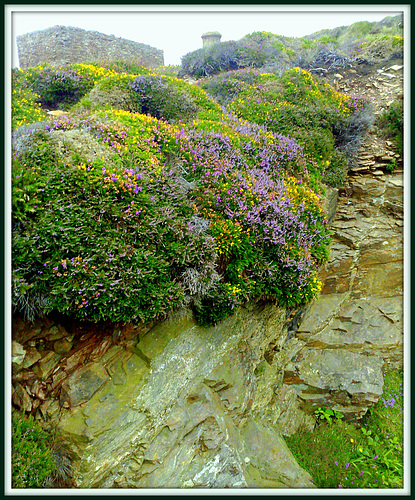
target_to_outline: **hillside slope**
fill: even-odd
[[[323,181],[337,183],[344,179],[346,164],[344,155],[335,145],[336,140],[359,136],[356,119],[365,112],[365,102],[345,95],[315,81],[307,71],[294,69],[281,78],[272,74],[246,73],[229,74],[231,79],[253,80],[243,85],[227,110],[199,87],[134,66],[128,74],[123,64],[105,68],[95,65],[74,65],[64,68],[38,67],[14,73],[13,199],[13,304],[27,318],[53,311],[96,321],[152,321],[179,307],[193,307],[201,324],[215,323],[232,313],[235,307],[248,300],[267,299],[289,306],[309,301],[319,291],[316,269],[328,256],[328,236],[322,203]],[[59,118],[46,120],[42,106],[71,110]],[[314,130],[306,129],[319,112],[323,122]],[[331,130],[338,127],[337,139]],[[273,101],[282,101],[280,108]]]

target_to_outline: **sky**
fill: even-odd
[[[358,21],[379,21],[388,16],[393,16],[402,12],[408,5],[315,5],[208,5],[136,5],[68,5],[58,6],[8,5],[10,42],[12,67],[18,67],[16,36],[58,25],[71,26],[87,30],[92,30],[146,44],[164,51],[164,65],[179,65],[182,56],[202,47],[201,34],[210,31],[219,31],[222,35],[221,41],[237,40],[254,31],[267,31],[284,36],[299,37],[311,34],[322,29],[329,29],[352,24]]]

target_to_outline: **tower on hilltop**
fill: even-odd
[[[219,32],[215,31],[213,32],[208,32],[203,34],[202,36],[203,44],[203,48],[208,47],[215,44],[220,43],[222,35]]]

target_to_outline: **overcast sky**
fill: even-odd
[[[76,5],[30,6],[32,5],[7,6],[10,11],[10,31],[12,55],[12,67],[18,67],[17,47],[15,41],[16,36],[58,25],[71,26],[115,36],[146,44],[164,51],[165,64],[179,65],[183,55],[202,47],[201,35],[208,31],[219,31],[222,35],[222,41],[237,40],[254,31],[267,31],[284,36],[301,37],[322,29],[330,29],[340,26],[345,26],[364,20],[374,22],[400,13],[408,6],[404,5],[316,5],[239,5],[210,5],[100,5],[84,6]]]

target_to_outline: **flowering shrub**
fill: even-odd
[[[39,96],[39,100],[42,106],[53,109],[59,108],[66,109],[80,100],[94,85],[94,79],[88,74],[83,74],[75,70],[69,69],[52,68],[39,66],[33,69],[28,70],[26,79],[28,83]]]
[[[38,95],[31,90],[24,82],[24,72],[21,70],[12,70],[12,97],[11,101],[12,111],[12,129],[16,129],[20,126],[44,120],[46,114],[44,110],[42,110]]]
[[[172,308],[192,306],[201,325],[220,321],[246,300],[267,299],[289,306],[308,301],[317,295],[321,287],[317,274],[317,266],[328,257],[328,231],[320,197],[309,188],[314,162],[299,142],[223,108],[200,88],[172,77],[151,74],[117,74],[110,68],[100,69],[89,64],[76,69],[103,89],[129,90],[148,114],[132,113],[126,110],[105,108],[94,113],[77,113],[39,124],[33,129],[21,127],[13,142],[12,193],[13,203],[13,306],[29,319],[53,311],[91,320],[146,322],[165,316]],[[253,70],[236,73],[236,80],[245,86],[256,86],[258,76],[268,84],[274,80]]]
[[[60,68],[39,65],[26,71],[18,70],[13,70],[12,74],[13,88],[12,101],[13,129],[23,124],[43,119],[45,113],[40,106],[44,106],[51,109],[67,109],[76,103],[92,89],[96,83],[109,80],[126,83],[126,77],[134,71],[134,75],[151,73],[148,69],[141,66],[119,63],[108,63],[101,67],[97,63],[89,64],[72,64],[64,69]]]
[[[156,77],[151,75],[142,75],[136,77],[131,84],[131,89],[135,94],[144,114],[148,113],[157,118],[161,118],[169,121],[176,119],[185,119],[196,115],[197,109],[190,97],[184,93],[180,92],[173,86],[164,81],[161,76]]]
[[[290,304],[309,300],[318,293],[320,285],[316,277],[316,265],[326,257],[328,240],[324,216],[318,196],[295,178],[284,179],[283,168],[289,157],[301,159],[301,149],[293,143],[294,151],[288,149],[286,139],[228,116],[227,135],[199,129],[196,121],[193,129],[170,125],[148,116],[120,111],[113,111],[51,121],[39,135],[37,146],[14,156],[13,178],[14,250],[14,296],[38,297],[47,296],[49,301],[36,300],[46,312],[54,310],[81,318],[118,321],[150,321],[183,304],[193,305],[201,324],[220,320],[245,300],[263,297]],[[98,143],[94,148],[87,140],[88,149],[71,155],[57,154],[55,134],[70,134],[81,129]],[[111,154],[100,158],[86,153],[99,148],[105,146]],[[25,204],[25,187],[29,188],[30,203]],[[75,148],[68,139],[65,146]],[[260,164],[254,159],[263,158]]]
[[[230,41],[217,44],[191,52],[182,57],[182,63],[179,75],[189,75],[197,78],[214,75],[224,71],[234,70],[239,68],[254,67],[260,67],[267,61],[267,53],[257,44],[242,41]]]
[[[359,119],[366,107],[366,101],[337,92],[329,85],[320,83],[306,71],[299,68],[294,68],[284,73],[282,77],[252,69],[235,71],[208,79],[200,84],[214,97],[218,96],[236,116],[250,122],[256,123],[271,131],[293,137],[303,146],[309,175],[309,183],[316,190],[323,177],[329,184],[337,186],[343,182],[347,171],[346,159],[342,151],[335,148],[339,142],[345,143],[362,136],[367,127],[355,127],[351,126]],[[230,102],[224,98],[227,92],[234,98]]]

